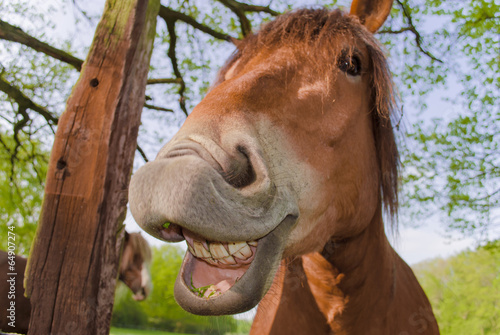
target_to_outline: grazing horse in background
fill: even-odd
[[[7,299],[8,294],[10,287],[9,283],[3,279],[4,274],[10,273],[8,261],[8,253],[4,251],[0,250],[0,274],[2,274],[0,285],[0,330],[2,331],[26,334],[28,330],[31,308],[29,299],[24,296],[24,289],[23,282],[27,259],[19,255],[15,256],[15,290],[15,300]],[[125,232],[125,237],[119,272],[119,279],[127,285],[133,293],[134,300],[142,300],[146,298],[150,292],[152,286],[149,271],[149,267],[151,260],[151,250],[146,240],[142,237],[140,233],[130,233]],[[15,327],[9,326],[8,311],[10,301],[15,301]]]
[[[373,34],[383,23],[390,12],[392,0],[353,0],[350,14],[322,9],[301,9],[283,15],[263,26],[259,32],[237,43],[237,51],[225,65],[210,92],[192,112],[177,134],[160,151],[156,159],[140,168],[132,177],[129,194],[131,212],[140,226],[150,234],[169,242],[186,240],[188,249],[174,287],[175,298],[184,309],[196,314],[214,315],[239,313],[248,310],[261,301],[250,334],[376,334],[385,335],[438,334],[439,330],[428,300],[409,266],[398,256],[389,243],[384,230],[383,210],[394,218],[397,209],[398,153],[391,123],[391,113],[395,106],[391,77],[385,57]]]
[[[151,250],[148,243],[140,233],[130,233],[125,232],[125,238],[123,250],[120,263],[119,274],[119,278],[124,284],[128,286],[133,293],[133,299],[139,301],[143,300],[148,296],[151,291],[151,277],[149,272],[149,268],[151,261]]]

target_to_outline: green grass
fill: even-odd
[[[167,332],[163,331],[146,330],[136,329],[131,329],[119,328],[111,327],[110,334],[111,335],[183,335],[185,334]]]

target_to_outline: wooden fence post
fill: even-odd
[[[26,292],[31,298],[32,308],[29,334],[48,335],[108,334],[112,310],[123,231],[122,223],[126,212],[127,192],[131,172],[142,108],[144,103],[145,90],[160,0],[107,0],[102,18],[96,30],[93,42],[79,78],[67,103],[66,109],[59,122],[48,170],[42,214],[28,264],[26,284]]]

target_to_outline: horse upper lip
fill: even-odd
[[[270,232],[289,214],[297,215],[297,209],[292,190],[285,186],[277,187],[268,178],[262,179],[250,187],[238,189],[230,184],[203,159],[190,155],[164,159],[160,158],[146,164],[133,175],[129,188],[130,209],[137,223],[145,230],[153,236],[164,239],[161,235],[162,225],[167,222],[171,222],[214,241],[227,242],[258,239]]]
[[[161,228],[159,234],[162,240],[164,240],[168,242],[179,242],[184,240],[184,237],[182,233],[182,229],[179,225],[171,223],[170,224],[168,228]]]

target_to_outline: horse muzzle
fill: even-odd
[[[257,304],[270,286],[286,245],[287,237],[297,221],[298,212],[291,190],[286,186],[277,185],[273,182],[272,172],[267,169],[262,151],[248,140],[234,141],[233,146],[224,148],[207,138],[192,136],[188,139],[172,141],[161,150],[155,161],[148,163],[138,170],[132,178],[129,191],[130,209],[137,223],[150,234],[162,240],[173,242],[187,240],[188,250],[175,285],[175,297],[179,304],[188,311],[196,314],[213,315],[231,314],[246,311]]]

